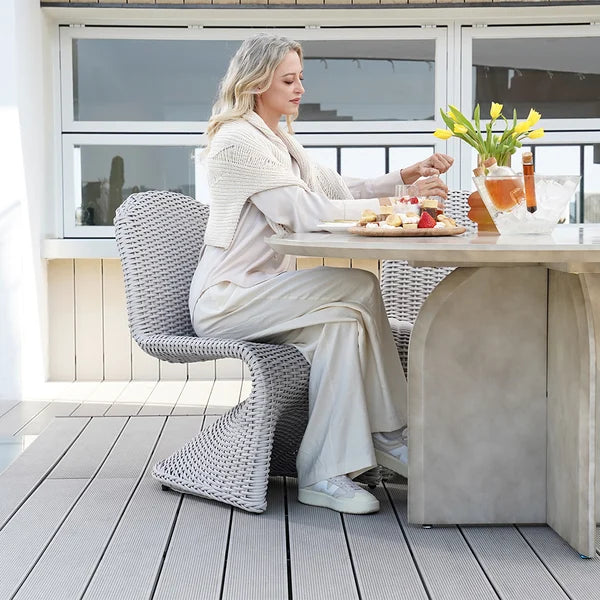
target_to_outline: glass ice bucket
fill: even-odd
[[[554,228],[560,219],[566,216],[566,209],[577,188],[581,176],[548,176],[535,174],[535,192],[537,208],[533,213],[528,210],[525,196],[523,175],[519,175],[503,177],[490,177],[482,176],[474,177],[473,180],[500,234],[549,234]]]

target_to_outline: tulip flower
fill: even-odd
[[[540,119],[541,118],[541,114],[536,111],[532,108],[530,111],[526,121],[528,123],[529,127],[530,128],[534,126]]]
[[[517,148],[522,147],[522,140],[527,137],[534,139],[544,136],[544,130],[540,128],[532,132],[532,128],[542,116],[532,108],[526,120],[517,124],[517,111],[513,108],[513,116],[510,123],[502,113],[503,104],[492,101],[490,109],[491,120],[482,127],[480,119],[480,104],[475,105],[472,120],[466,117],[457,107],[450,105],[447,112],[440,108],[440,115],[448,129],[436,129],[433,135],[439,139],[446,140],[455,135],[474,148],[483,160],[489,157],[495,157],[499,165],[504,165],[510,162],[510,156],[514,154]],[[499,131],[498,126],[503,124],[504,130]]]
[[[536,139],[540,138],[544,136],[545,132],[543,128],[539,128],[529,133],[528,137],[531,139]]]
[[[433,134],[436,137],[443,140],[446,140],[453,136],[453,134],[451,131],[442,129],[436,129]]]
[[[516,134],[520,134],[525,132],[529,130],[531,126],[530,125],[528,121],[524,121],[520,123],[513,129]]]
[[[490,110],[490,115],[492,119],[497,119],[500,115],[502,111],[503,108],[503,104],[492,102]]]

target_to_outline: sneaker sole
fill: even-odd
[[[300,488],[298,491],[298,501],[304,504],[328,508],[337,512],[352,514],[367,514],[379,511],[380,507],[379,501],[374,496],[372,501],[368,500],[362,501],[337,499],[325,493]]]
[[[378,464],[389,469],[402,476],[408,479],[408,465],[388,454],[375,448],[375,453],[376,459]]]

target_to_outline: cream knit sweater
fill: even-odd
[[[229,247],[233,239],[244,203],[253,195],[259,192],[280,187],[296,185],[307,191],[317,192],[331,199],[350,199],[352,195],[343,180],[336,172],[313,163],[306,151],[293,137],[280,127],[276,135],[255,112],[250,112],[241,119],[223,125],[212,140],[206,160],[209,187],[211,196],[210,212],[205,237],[205,244],[225,248]],[[297,161],[300,171],[300,178],[294,175],[291,168],[291,156]],[[283,227],[272,224],[275,231],[282,231]]]

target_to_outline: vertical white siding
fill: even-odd
[[[239,359],[223,359],[186,365],[160,361],[142,352],[129,333],[122,271],[120,261],[113,259],[57,259],[48,261],[49,363],[49,379],[56,381],[88,380],[127,381],[182,381],[187,379],[202,381],[250,379],[248,371]],[[297,259],[297,269],[304,269],[322,265],[361,268],[379,274],[378,260],[370,260],[304,257]]]
[[[131,379],[132,370],[131,361],[131,348],[132,342],[129,332],[126,309],[124,283],[120,261],[116,260],[103,260],[102,265],[103,303],[103,333],[104,379],[126,381]]]
[[[75,259],[75,310],[76,380],[102,380],[104,376],[103,300],[102,287],[102,261],[95,259]]]
[[[74,261],[70,259],[48,261],[48,310],[49,316],[48,325],[49,379],[57,381],[72,381],[76,378],[75,369],[75,350],[74,287]]]

